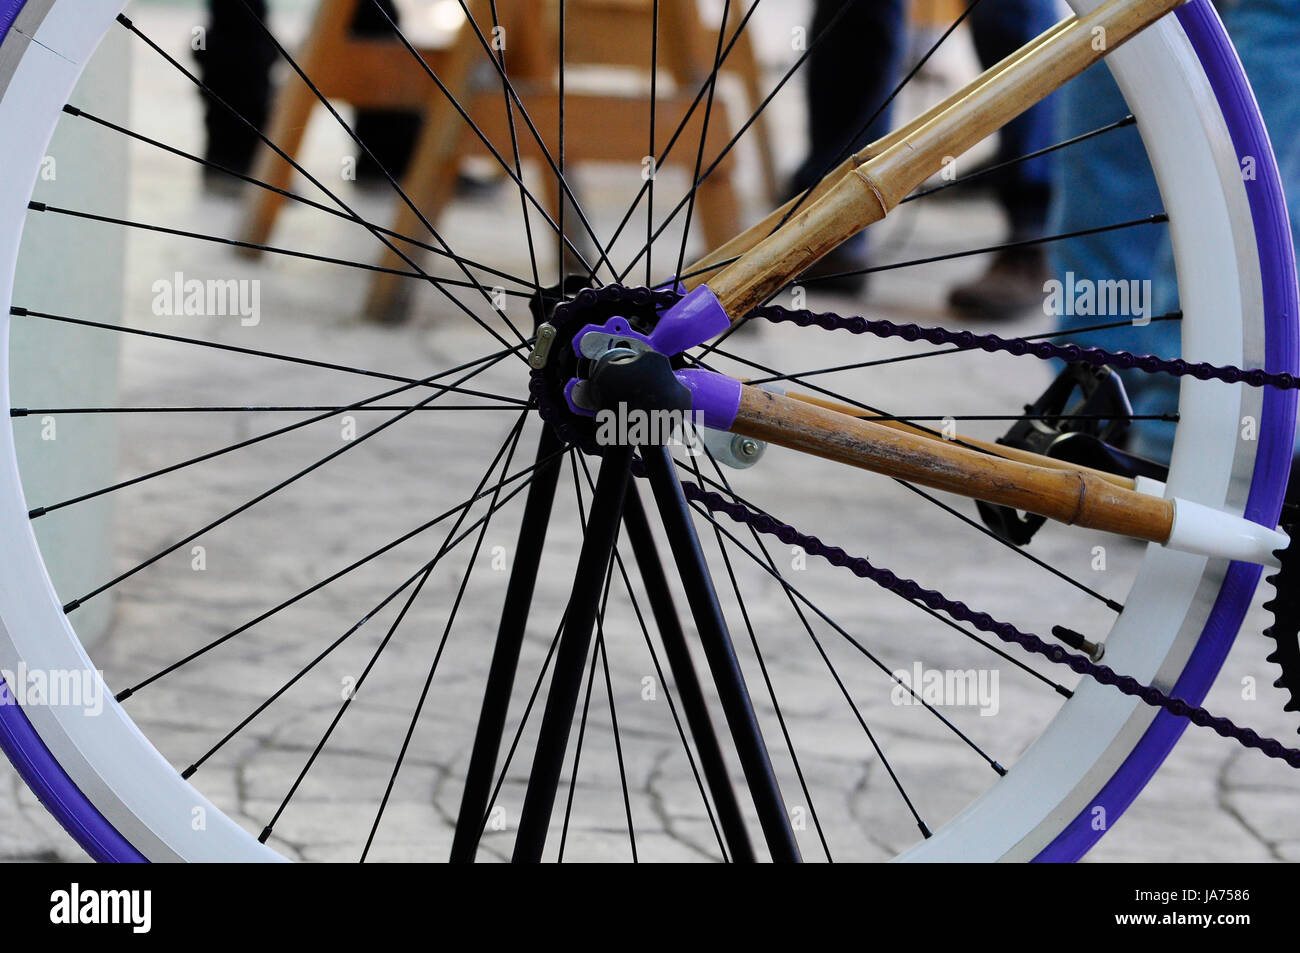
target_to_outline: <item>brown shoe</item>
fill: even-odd
[[[1044,300],[1044,283],[1050,278],[1042,248],[1037,245],[1023,248],[1004,249],[996,254],[985,273],[972,281],[952,288],[948,300],[949,306],[964,316],[984,320],[1019,317],[1027,309],[1041,307]]]

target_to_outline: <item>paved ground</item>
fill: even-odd
[[[94,654],[114,688],[135,683],[467,496],[516,418],[508,409],[414,414],[203,538],[203,571],[188,546],[116,589],[116,624]],[[440,859],[448,847],[487,655],[515,541],[518,501],[486,530],[444,650],[440,645],[475,535],[435,572],[275,830],[274,846],[302,859],[354,859],[364,842],[434,656],[439,668],[374,843],[375,858]],[[133,237],[127,313],[138,326],[419,377],[487,351],[493,342],[431,291],[420,291],[418,320],[396,331],[356,321],[364,283],[356,272],[282,258],[250,264],[200,245]],[[786,520],[1035,632],[1062,621],[1090,633],[1107,623],[1106,609],[897,485],[772,451],[757,469],[733,476],[738,490]],[[667,696],[617,577],[606,622],[610,691],[597,671],[565,856],[622,859],[630,855],[608,697],[613,696],[640,856],[699,860],[717,851],[673,725]],[[790,803],[801,811],[805,854],[818,857],[813,810],[840,858],[883,859],[910,844],[917,828],[786,598],[746,555],[727,549],[812,798],[800,790],[784,750],[776,758]],[[140,727],[177,766],[192,762],[436,552],[446,529],[438,527],[152,685],[127,703]],[[1092,854],[1092,860],[1300,860],[1294,772],[1194,728],[1123,820]],[[1058,698],[1041,680],[868,585],[811,563],[804,572],[787,546],[768,544],[795,584],[888,667],[984,668],[999,675],[998,715],[986,718],[970,707],[945,712],[983,749],[1010,764],[1056,710]],[[194,783],[256,832],[272,814],[395,616],[400,599],[380,612],[203,765]],[[124,569],[346,443],[343,425],[334,418],[118,494],[119,565]],[[162,342],[128,341],[123,351],[124,405],[343,404],[379,392],[382,382]],[[980,758],[930,715],[890,703],[888,680],[824,623],[812,627],[908,793],[931,827],[941,823],[993,780]],[[1009,413],[1044,387],[1049,371],[1034,362],[984,355],[921,361],[833,379],[840,390],[906,414]],[[266,414],[139,416],[121,421],[120,471],[132,476],[271,429]],[[200,192],[194,166],[139,147],[133,217],[233,234],[236,208]],[[1207,704],[1274,737],[1295,737],[1266,663],[1265,614],[1254,609]],[[511,720],[512,731],[554,632],[579,544],[572,477],[566,471]],[[983,201],[930,205],[884,230],[876,251],[885,262],[999,239],[997,211]],[[171,319],[150,315],[151,283],[180,270],[198,277],[262,278],[262,322],[247,329],[230,317]],[[813,296],[813,306],[911,320],[945,321],[944,289],[981,267],[975,259],[879,275],[865,301]],[[460,253],[521,273],[528,269],[514,192],[456,205],[441,223]],[[1109,596],[1123,599],[1141,550],[1125,542],[1050,528],[1033,545],[1035,555]],[[199,141],[196,103],[181,81],[144,50],[137,56],[135,128],[189,149]],[[734,346],[753,361],[796,369],[905,352],[903,347],[765,327]],[[6,768],[0,806],[0,858],[77,860],[83,857]],[[374,241],[308,209],[295,209],[280,224],[276,245],[365,259]],[[609,234],[639,181],[631,167],[590,170],[579,180],[599,234]],[[781,736],[726,571],[717,576],[769,738]],[[141,4],[136,20],[168,47],[182,52],[194,13]],[[336,169],[349,143],[319,115],[308,133],[312,168]],[[500,796],[508,829],[516,817],[528,761],[530,728]],[[509,395],[520,393],[522,365],[510,358],[474,384]],[[384,221],[384,197],[342,185],[363,215]],[[798,128],[796,94],[775,101],[776,128]],[[780,37],[798,17],[792,6],[766,22],[765,37]],[[1029,334],[1048,327],[1042,314],[998,329]],[[741,183],[758,212],[752,156],[745,156]],[[484,852],[503,857],[510,831],[488,833]],[[511,471],[530,463],[535,430],[528,428]],[[358,438],[390,415],[355,414]],[[959,50],[938,65],[960,73],[970,54]],[[790,60],[780,41],[764,51],[777,67]],[[1242,698],[1245,678],[1258,682],[1258,700]],[[543,249],[540,267],[554,275],[554,252]],[[1106,546],[1106,569],[1094,570],[1096,545]],[[685,184],[664,173],[661,195]],[[626,261],[634,244],[622,242],[613,257]],[[1032,660],[1029,669],[1074,683]],[[995,437],[997,423],[968,428]],[[710,558],[719,552],[703,523]]]

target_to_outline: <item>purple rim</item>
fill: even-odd
[[[42,803],[94,860],[102,862],[144,862],[145,858],[119,833],[87,798],[59,764],[35,730],[24,712],[13,698],[7,686],[0,677],[0,745],[23,779]],[[0,0],[0,46],[4,41],[27,0]]]
[[[1260,256],[1265,316],[1266,370],[1297,373],[1297,294],[1294,250],[1281,182],[1267,132],[1242,66],[1219,17],[1209,0],[1190,0],[1176,14],[1214,90],[1237,154],[1257,157],[1257,179],[1245,182]],[[1083,856],[1104,832],[1092,830],[1092,808],[1103,806],[1108,829],[1129,806],[1169,754],[1187,726],[1188,721],[1162,710],[1114,776],[1103,786],[1091,803],[1034,859],[1039,862],[1072,862]],[[1205,628],[1172,694],[1199,705],[1216,678],[1248,609],[1263,567],[1233,562],[1228,571]],[[1296,412],[1296,392],[1269,388],[1264,392],[1258,456],[1245,511],[1246,518],[1274,526],[1281,507],[1291,463]]]
[[[4,39],[17,16],[27,0],[0,0],[0,43]]]

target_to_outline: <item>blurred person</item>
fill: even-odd
[[[261,141],[256,131],[265,131],[273,95],[271,73],[278,54],[274,42],[262,25],[267,19],[267,0],[209,0],[209,23],[202,46],[195,51],[199,77],[210,90],[247,120],[247,124],[212,98],[204,96],[205,158],[218,165],[247,175]],[[421,115],[410,111],[364,110],[357,113],[353,129],[374,155],[374,161],[363,151],[356,168],[359,181],[385,180],[381,166],[397,179],[405,170],[419,132]],[[399,13],[391,0],[360,0],[351,26],[358,36],[380,37],[391,34]],[[215,170],[205,168],[205,184],[218,189],[237,187],[237,181]]]
[[[1044,236],[1050,203],[1052,156],[1042,156],[1026,161],[1013,161],[1053,144],[1055,97],[1048,97],[999,130],[997,151],[990,164],[1013,163],[987,176],[984,182],[993,189],[1008,225],[1010,244]],[[981,319],[1012,318],[1032,307],[1042,306],[1044,282],[1049,276],[1045,252],[1041,244],[996,251],[983,274],[950,290],[948,305],[964,316]],[[1054,26],[1060,18],[1057,0],[984,0],[972,9],[968,20],[981,69],[987,69]]]
[[[890,131],[892,108],[887,102],[899,79],[906,44],[906,3],[901,0],[815,0],[810,36],[817,44],[808,57],[806,85],[809,143],[808,155],[792,177],[790,192],[795,196],[814,186],[846,156]],[[1041,302],[1047,271],[1042,249],[1034,246],[998,252],[982,276],[951,291],[950,304],[959,311],[978,317],[1004,317]],[[1055,24],[1059,18],[1055,0],[985,0],[970,11],[969,22],[979,60],[986,69]],[[1014,242],[1043,235],[1050,195],[1050,159],[1042,157],[1013,165],[991,177]],[[1038,104],[1001,130],[996,162],[1009,161],[1049,145],[1053,126],[1051,101]],[[821,285],[843,291],[862,291],[870,263],[866,232],[849,239],[807,271],[806,276],[842,275]],[[870,121],[869,127],[855,138],[850,137]],[[834,22],[825,38],[816,39]]]
[[[248,173],[260,141],[255,131],[265,128],[270,106],[270,71],[277,55],[273,42],[260,26],[267,16],[267,0],[209,0],[209,23],[202,43],[195,51],[199,78],[212,93],[231,108],[226,108],[209,96],[203,97],[206,140],[205,159],[235,172]],[[214,187],[238,187],[236,181],[213,169],[204,168],[205,182]]]
[[[897,82],[905,46],[905,0],[815,0],[813,17],[808,37],[813,46],[807,59],[805,88],[809,144],[807,155],[791,178],[789,192],[794,197],[813,187],[850,154],[889,131],[891,108],[883,105]],[[867,232],[860,232],[824,257],[805,273],[806,278],[857,271],[869,267]],[[854,274],[820,283],[820,287],[844,291],[860,291],[865,284],[865,274]],[[855,131],[868,127],[854,139]]]

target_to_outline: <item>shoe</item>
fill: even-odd
[[[1037,246],[1005,249],[996,254],[985,273],[972,281],[951,289],[948,300],[949,306],[963,316],[985,320],[1017,317],[1029,308],[1040,308],[1044,300],[1044,283],[1050,278],[1043,249]]]

